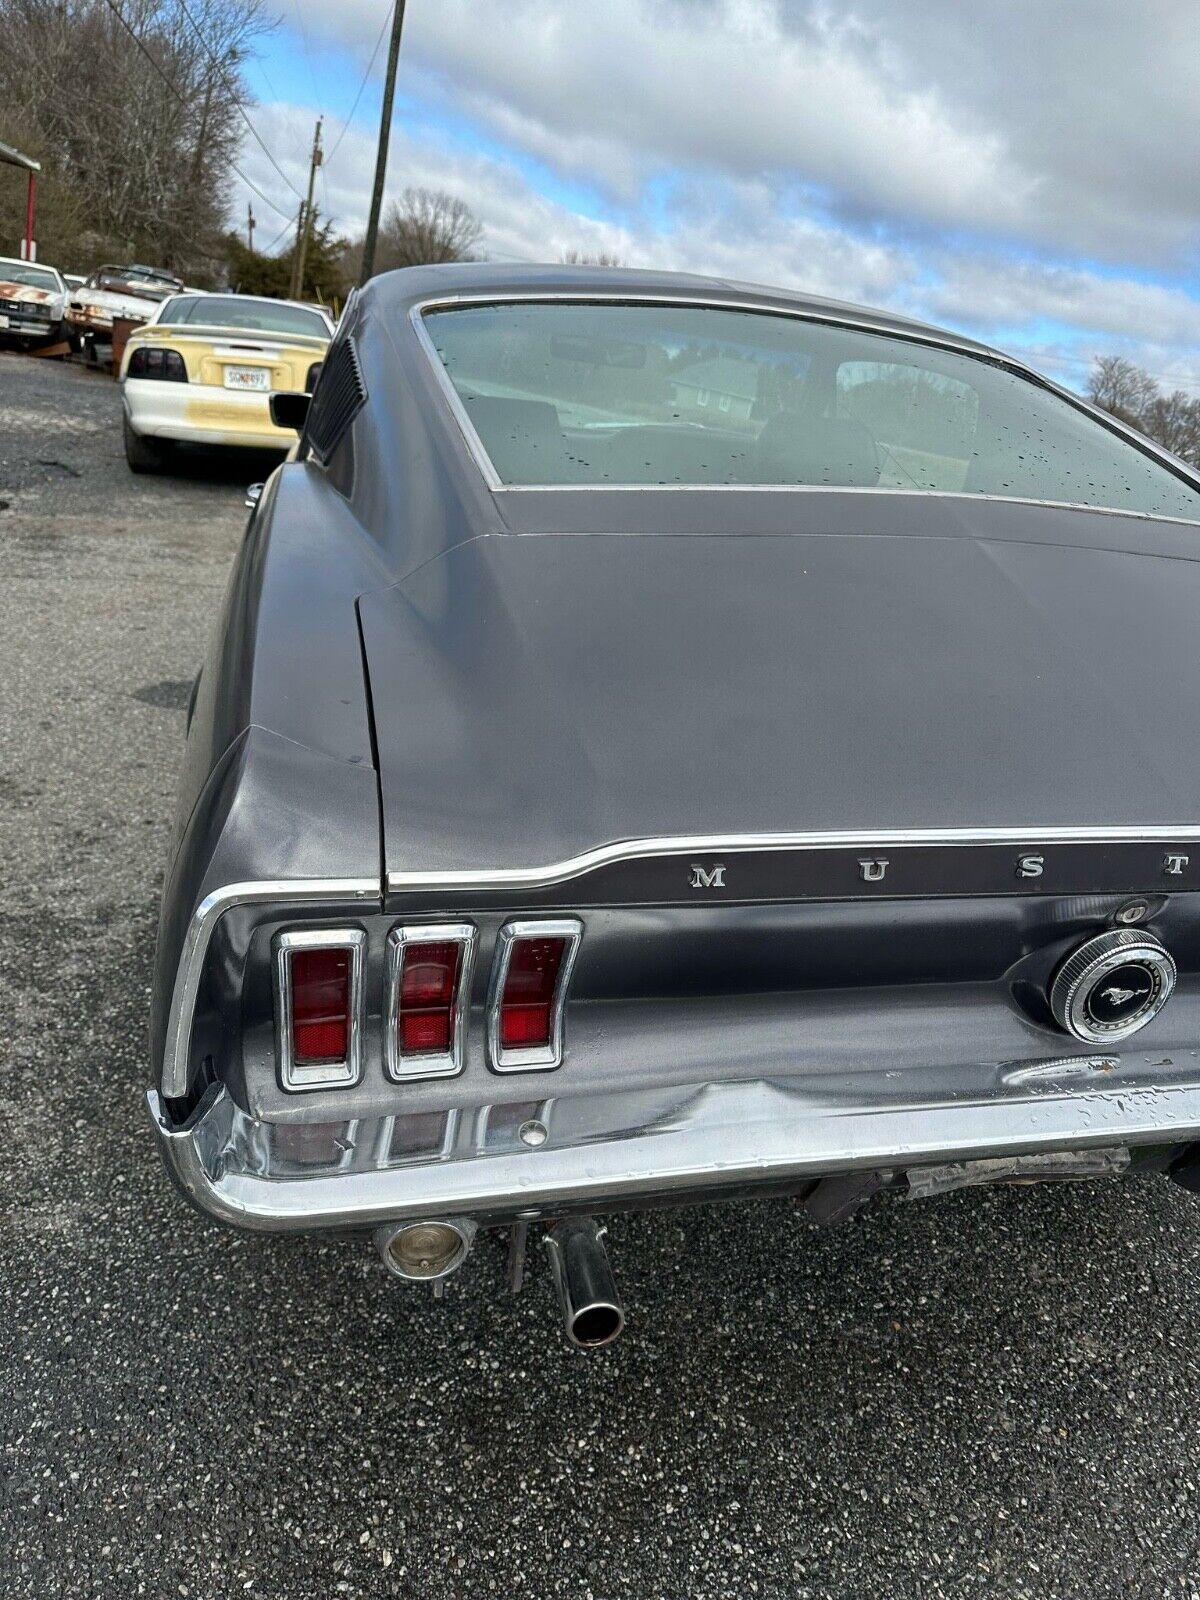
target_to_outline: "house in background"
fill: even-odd
[[[758,369],[754,364],[728,356],[718,356],[681,368],[671,376],[671,401],[681,412],[712,413],[742,422],[750,421],[758,390]]]

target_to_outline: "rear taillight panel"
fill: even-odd
[[[354,1085],[362,1076],[362,1001],[366,933],[357,929],[306,929],[279,934],[275,947],[276,1014],[281,1086],[289,1091]]]
[[[482,935],[472,921],[370,924],[365,928],[312,926],[273,930],[271,936],[277,1077],[284,1092],[346,1088],[384,1078],[396,1084],[461,1075],[470,1061],[502,1074],[554,1070],[565,1062],[565,1006],[584,925],[574,917],[512,919],[481,940],[490,958],[485,1006],[472,1007],[474,974]]]
[[[552,1070],[562,1065],[564,1050],[564,1012],[571,974],[582,935],[582,924],[576,918],[526,919],[507,923],[499,932],[488,1000],[488,1062],[496,1072]]]
[[[394,929],[389,936],[388,1001],[385,1022],[385,1061],[388,1074],[394,1081],[455,1075],[462,1070],[470,1002],[470,989],[477,935],[474,925],[466,922],[404,926]]]

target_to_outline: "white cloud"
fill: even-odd
[[[1169,278],[1192,263],[1199,235],[1192,197],[1200,147],[1188,62],[1194,58],[1176,0],[1056,0],[1055,7],[1013,6],[1012,0],[857,0],[853,14],[782,0],[563,0],[409,0],[400,88],[413,112],[393,130],[390,192],[410,182],[446,188],[466,199],[484,224],[484,250],[495,257],[555,260],[568,248],[616,253],[623,261],[780,284],[891,307],[1004,340],[1076,383],[1094,352],[1119,348],[1183,387],[1200,387],[1200,301],[1184,288],[1144,281],[1147,263]],[[339,227],[362,227],[375,156],[372,132],[351,126],[323,179]],[[346,0],[336,14],[301,0],[309,30],[357,48],[364,64],[378,34],[381,0]],[[256,121],[293,181],[302,187],[313,114],[309,107],[260,106]],[[278,181],[250,146],[245,167],[272,194]],[[602,198],[591,216],[565,199],[579,183]]]
[[[1056,0],[1052,6],[990,0],[855,0],[851,9],[811,0],[604,0],[409,0],[401,83],[420,95],[441,94],[446,105],[564,176],[600,182],[614,198],[631,205],[649,175],[673,168],[801,184],[840,214],[909,229],[950,228],[1143,263],[1181,263],[1200,243],[1194,200],[1200,141],[1195,99],[1195,13],[1177,0]],[[310,30],[367,55],[377,36],[380,0],[346,0],[332,13],[323,0],[298,0]]]

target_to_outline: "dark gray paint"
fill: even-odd
[[[1194,671],[1194,620],[1200,613],[1200,570],[1193,561],[1018,542],[963,533],[953,537],[888,536],[889,502],[881,495],[862,536],[502,537],[477,540],[360,605],[373,686],[388,870],[508,867],[555,862],[612,840],[670,835],[940,827],[1177,823],[1200,813],[1200,703],[1172,691]]]
[[[196,698],[164,904],[155,981],[155,1066],[185,930],[204,894],[231,883],[301,877],[382,879],[382,872],[547,863],[601,843],[644,834],[767,830],[1184,822],[1200,813],[1194,650],[1197,528],[1090,512],[903,494],[756,492],[490,493],[407,320],[414,302],[439,294],[594,289],[739,299],[744,290],[658,275],[476,267],[409,271],[373,281],[350,313],[369,399],[326,471],[299,461],[277,472],[247,533]],[[227,922],[214,944],[197,1023],[240,1093],[274,1115],[285,1113],[255,1064],[240,1065],[241,995],[262,991],[265,911]],[[987,1007],[1008,1031],[1052,1051],[1061,1037],[1020,1011],[1004,979],[1029,949],[999,910],[951,920],[943,948],[1007,933]],[[609,985],[638,997],[645,928],[632,911],[589,928],[578,978],[586,986],[603,964]],[[675,951],[698,1013],[712,987],[712,943],[735,931],[737,911],[710,910],[708,955],[687,941]],[[847,980],[881,965],[900,924],[888,906],[872,907]],[[1103,924],[1112,900],[1075,900],[1071,926]],[[503,1084],[503,1096],[555,1092],[554,1076]],[[766,1060],[771,1035],[755,1036],[750,996],[746,1056]],[[822,304],[755,290],[755,299],[821,314]],[[487,926],[533,902],[488,902]],[[971,1005],[948,1027],[968,1050]],[[435,907],[412,896],[387,903],[410,916]],[[681,1057],[700,1042],[682,1030],[669,1044]],[[329,1096],[289,1101],[303,1117]],[[1034,936],[1049,949],[1056,910]],[[910,325],[870,313],[876,325],[902,332]],[[661,911],[664,938],[685,926]],[[954,976],[931,958],[930,983]],[[662,1044],[645,1055],[662,1070]]]

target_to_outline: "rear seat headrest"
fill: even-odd
[[[755,448],[755,464],[762,479],[768,482],[865,487],[877,485],[881,469],[877,442],[863,423],[851,418],[829,418],[798,411],[782,411],[768,419],[761,431]]]

